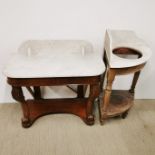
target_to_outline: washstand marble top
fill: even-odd
[[[93,50],[92,44],[86,41],[76,40],[28,40],[21,45],[17,53],[13,55],[9,61],[6,65],[3,72],[7,77],[16,78],[34,78],[57,77],[76,77],[93,76],[100,75],[105,71],[105,67],[101,56],[95,52]]]
[[[145,42],[136,35],[134,31],[126,30],[110,30],[110,29],[106,31],[105,40],[105,49],[108,59],[108,63],[109,61],[110,68],[120,68],[131,67],[139,65],[144,63],[147,62],[150,57],[152,52],[151,51],[149,47],[147,46]],[[141,57],[136,59],[132,59],[122,58],[113,53],[113,49],[114,50],[118,48],[129,48],[138,51],[142,55]]]

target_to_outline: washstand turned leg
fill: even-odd
[[[129,91],[129,92],[134,94],[136,85],[140,74],[140,71],[136,72],[135,72],[132,83],[131,87]]]
[[[134,75],[131,87],[129,91],[131,93],[134,95],[135,91],[135,89],[138,79],[139,79],[140,71],[136,72],[135,71]],[[125,119],[126,118],[128,114],[130,109],[126,111],[121,115],[122,119]]]
[[[104,124],[104,120],[105,120],[107,116],[106,115],[107,108],[109,104],[110,100],[110,98],[112,90],[112,85],[115,77],[115,73],[114,71],[110,69],[107,74],[107,82],[103,97],[103,99],[102,99],[100,104],[102,105],[99,106],[100,110],[100,122],[102,126]]]

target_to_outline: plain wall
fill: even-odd
[[[12,102],[10,90],[12,89],[10,87],[6,82],[6,77],[2,73],[2,69],[4,65],[8,60],[9,56],[12,52],[16,52],[18,47],[24,40],[31,39],[81,39],[88,40],[93,43],[94,49],[98,52],[102,53],[103,49],[104,36],[106,28],[117,29],[130,29],[136,31],[148,44],[154,53],[155,47],[155,35],[154,31],[155,25],[155,21],[154,17],[155,13],[155,1],[151,0],[147,1],[148,0],[11,0],[0,0],[0,103],[8,102]],[[152,57],[143,70],[140,77],[136,90],[136,98],[147,99],[151,99],[155,98],[154,88],[155,86],[154,82],[155,78],[155,56],[153,53]],[[124,89],[129,87],[131,83],[131,76],[120,77],[116,79],[114,83],[114,88],[120,88]],[[52,92],[57,93],[58,88],[51,88]],[[66,88],[64,88],[66,94]]]

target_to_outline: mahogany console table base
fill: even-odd
[[[23,112],[22,125],[25,129],[29,127],[33,124],[36,119],[42,116],[53,113],[70,113],[78,116],[88,125],[93,125],[94,123],[94,117],[93,112],[94,100],[98,97],[99,93],[99,90],[100,76],[95,76],[91,77],[87,77],[59,78],[35,78],[37,79],[31,78],[27,79],[19,78],[8,78],[8,82],[12,87],[12,94],[13,98],[21,103],[22,108]],[[41,95],[40,86],[45,86],[62,85],[66,85],[68,84],[78,84],[77,94],[77,98],[73,98],[51,99],[43,99]],[[35,99],[31,99],[25,100],[23,93],[22,87],[26,87],[27,89],[33,97]],[[85,85],[90,85],[90,92],[88,98],[84,97],[85,89]]]
[[[40,117],[48,114],[57,113],[69,113],[74,114],[82,118],[86,124],[90,125],[94,124],[94,117],[92,114],[92,118],[90,115],[87,119],[86,112],[86,107],[88,100],[89,99],[41,99],[39,100],[27,100],[26,102],[29,113],[29,117],[27,120],[26,118],[22,119],[22,123],[23,127],[27,127],[31,126],[36,119]]]

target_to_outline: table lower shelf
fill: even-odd
[[[99,108],[100,114],[102,119],[109,117],[112,117],[120,115],[126,112],[131,108],[133,104],[134,94],[129,92],[130,91],[124,90],[112,90],[111,96],[110,98],[110,102],[106,110],[104,112],[102,102],[104,93],[103,91],[103,95],[100,98],[99,104]]]
[[[64,113],[68,113],[76,115],[80,117],[85,123],[89,125],[93,125],[94,123],[94,116],[92,115],[87,115],[87,110],[86,112],[87,106],[88,98],[82,98],[84,99],[78,98],[74,98],[76,99],[71,98],[69,99],[44,99],[32,100],[28,100],[22,103],[21,102],[23,109],[23,113],[26,114],[24,118],[22,120],[22,124],[25,128],[29,127],[33,124],[36,119],[42,116],[49,114]]]

